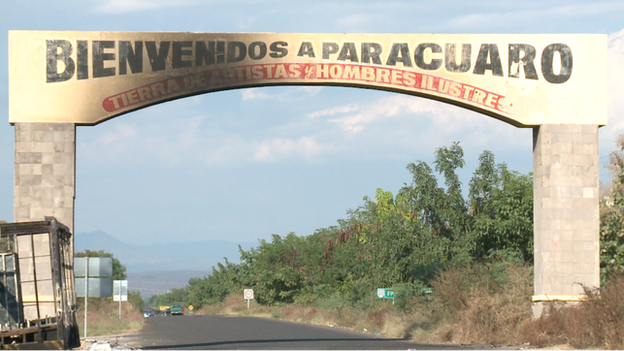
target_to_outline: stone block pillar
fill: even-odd
[[[14,191],[14,222],[43,221],[45,216],[52,216],[68,227],[72,233],[74,228],[75,154],[76,147],[75,143],[76,129],[74,123],[15,123],[15,161],[14,170],[15,174]]]
[[[599,262],[599,168],[598,125],[542,125],[533,129],[534,191],[534,278],[533,315],[538,318],[542,313],[545,301],[559,300],[564,301],[577,301],[582,300],[583,289],[580,283],[590,287],[599,287],[600,281]]]

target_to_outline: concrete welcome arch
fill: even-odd
[[[259,33],[76,32],[10,31],[9,37],[9,122],[15,126],[15,221],[41,220],[45,216],[54,216],[73,230],[75,175],[75,126],[91,126],[145,107],[188,96],[230,89],[276,85],[337,85],[385,90],[437,100],[470,109],[519,127],[533,129],[535,253],[534,315],[541,314],[543,300],[582,300],[581,284],[599,286],[598,128],[607,123],[606,102],[607,35],[494,34],[309,34]]]

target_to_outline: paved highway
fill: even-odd
[[[147,318],[141,334],[140,344],[146,349],[348,349],[394,349],[398,350],[417,349],[459,349],[448,345],[420,344],[400,339],[389,339],[374,335],[321,326],[316,326],[269,319],[250,317],[202,316],[170,316]],[[467,349],[465,344],[462,348]]]

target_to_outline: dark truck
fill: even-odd
[[[181,305],[177,304],[175,304],[171,306],[171,315],[183,315],[184,313],[184,309]]]
[[[51,217],[46,217],[44,221],[0,224],[0,349],[72,349],[80,346],[80,339],[76,316],[76,299],[74,283],[72,235],[68,228]]]

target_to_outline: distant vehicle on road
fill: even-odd
[[[146,318],[151,317],[155,314],[152,313],[154,312],[150,310],[147,310],[143,312],[143,316]]]
[[[167,316],[171,315],[171,310],[170,306],[159,306],[159,311],[158,315],[161,316]]]
[[[171,306],[171,315],[183,315],[184,313],[184,309],[181,305],[177,304],[175,304]]]

